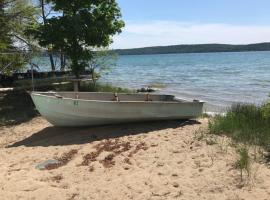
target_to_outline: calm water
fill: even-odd
[[[236,102],[257,103],[261,103],[267,100],[270,89],[270,52],[241,52],[239,53],[208,53],[152,55],[141,55],[119,56],[116,67],[108,74],[101,79],[102,82],[111,83],[118,86],[134,88],[139,88],[151,85],[155,87],[160,87],[162,92],[176,95],[178,97],[189,99],[199,99],[208,102],[208,105],[212,105],[222,108]]]

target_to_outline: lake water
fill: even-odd
[[[136,55],[118,56],[117,67],[114,67],[110,73],[102,77],[101,81],[123,87],[127,87],[136,89],[147,86],[160,87],[162,93],[173,94],[178,97],[188,99],[199,99],[205,101],[210,105],[212,110],[218,109],[222,109],[234,103],[240,102],[245,103],[254,103],[258,104],[267,100],[270,89],[270,52],[239,52],[235,53],[203,53],[181,54],[145,55]],[[44,67],[50,63],[44,64]]]

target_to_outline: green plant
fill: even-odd
[[[132,90],[125,88],[117,87],[107,84],[102,84],[98,83],[94,85],[93,83],[84,83],[83,85],[82,83],[81,89],[82,91],[95,92],[108,92],[125,93],[133,93],[136,91]]]
[[[240,104],[232,106],[228,111],[226,115],[222,116],[220,115],[210,119],[209,122],[209,129],[210,133],[219,135],[224,134],[232,138],[234,141],[246,144],[254,145],[258,145],[263,147],[268,148],[270,144],[270,120],[269,103],[260,106],[252,105],[242,105]]]
[[[55,90],[58,91],[73,91],[73,85],[70,81],[70,80],[64,77],[62,78],[53,78],[44,80],[42,79],[36,79],[34,83],[35,87],[36,90],[41,91]],[[135,90],[133,90],[126,88],[118,87],[107,84],[98,83],[94,85],[92,82],[82,82],[80,88],[82,92],[107,92],[128,93],[135,93]],[[19,89],[20,88],[31,90],[32,86],[31,84],[31,80],[18,80],[20,81],[16,81],[14,85]]]
[[[243,172],[244,170],[247,174],[249,178],[250,172],[250,157],[248,151],[249,150],[245,147],[243,147],[237,150],[238,155],[239,153],[239,158],[236,162],[235,164],[238,169],[240,169],[241,183],[243,180]]]
[[[91,72],[93,85],[95,86],[96,85],[96,81],[104,74],[105,74],[109,73],[114,66],[116,66],[117,54],[112,51],[110,51],[106,49],[101,49],[93,53],[93,56],[89,63],[88,67]]]
[[[266,119],[270,119],[270,102],[268,102],[262,105],[262,113],[264,118]]]

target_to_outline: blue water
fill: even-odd
[[[185,99],[199,99],[208,102],[208,105],[213,105],[222,108],[237,102],[248,103],[254,103],[259,104],[267,100],[270,92],[270,52],[238,52],[236,53],[203,53],[181,54],[145,55],[130,55],[118,57],[117,66],[113,68],[109,74],[104,75],[100,81],[107,83],[111,83],[117,86],[128,87],[136,89],[147,86],[160,87],[160,92],[172,94]]]

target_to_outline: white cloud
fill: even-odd
[[[114,37],[114,42],[111,47],[114,48],[131,48],[151,46],[183,44],[217,43],[236,44],[246,44],[251,43],[266,42],[270,41],[270,26],[242,25],[216,24],[212,24],[186,23],[170,21],[157,21],[141,22],[127,21],[126,26],[121,34]]]

